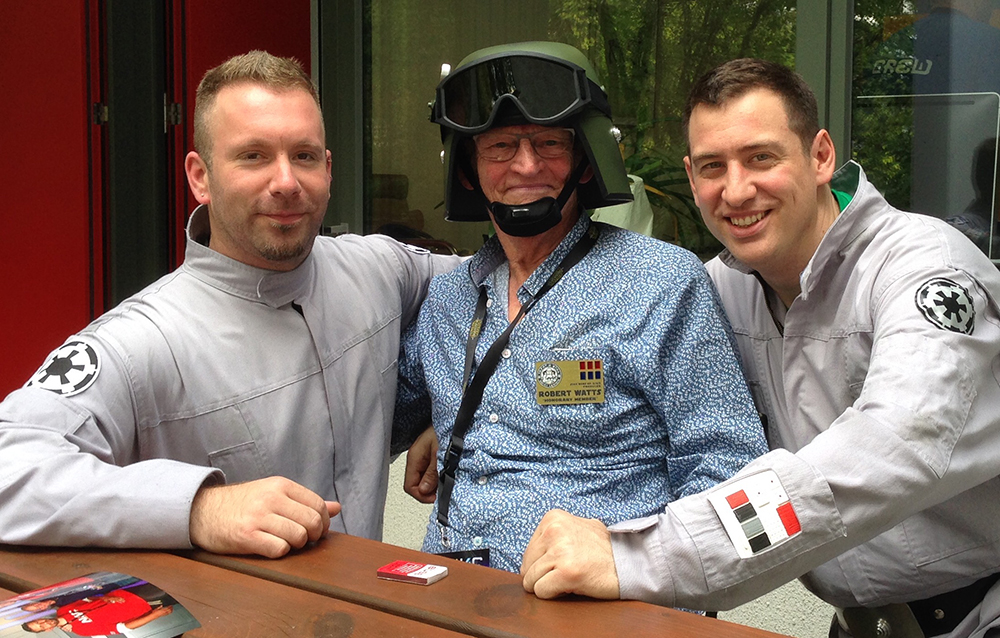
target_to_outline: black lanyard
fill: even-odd
[[[495,371],[503,352],[509,341],[512,330],[539,300],[575,265],[592,249],[600,233],[600,224],[592,222],[589,228],[560,263],[541,288],[520,310],[499,338],[491,345],[470,383],[469,379],[486,314],[487,294],[485,286],[480,286],[479,298],[467,341],[462,400],[453,425],[452,434],[444,459],[443,470],[439,478],[438,502],[438,522],[446,528],[451,496],[455,483],[455,476],[464,448],[464,438],[471,424],[475,412],[481,403],[486,384]]]

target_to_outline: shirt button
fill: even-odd
[[[482,537],[477,537],[472,538],[473,545],[479,548],[482,544]]]
[[[493,304],[493,300],[491,299],[487,299],[486,303],[486,307],[490,309]]]
[[[477,483],[480,485],[484,485],[488,482],[488,478],[485,476],[481,476],[477,478]]]
[[[510,349],[509,348],[505,348],[502,352],[502,357],[506,359],[510,358],[511,354],[512,354]]]
[[[488,419],[490,423],[497,423],[499,420],[499,416],[495,413],[493,413],[489,415]]]

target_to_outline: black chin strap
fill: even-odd
[[[589,161],[581,161],[576,167],[569,177],[566,184],[557,199],[558,208],[560,212],[568,200],[579,184],[581,178],[589,165]]]

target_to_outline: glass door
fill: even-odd
[[[902,1],[857,0],[854,33],[853,96],[852,107],[852,155],[864,167],[872,183],[884,193],[888,201],[899,208],[940,217],[963,232],[996,262],[1000,262],[1000,236],[997,225],[997,140],[1000,129],[1000,8],[999,0],[952,0]]]

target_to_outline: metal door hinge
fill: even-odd
[[[95,125],[102,125],[107,123],[109,119],[109,109],[106,104],[98,103],[92,103],[92,120]]]
[[[164,94],[164,133],[166,133],[169,126],[181,125],[182,109],[180,103],[173,103],[168,101],[166,94]]]

